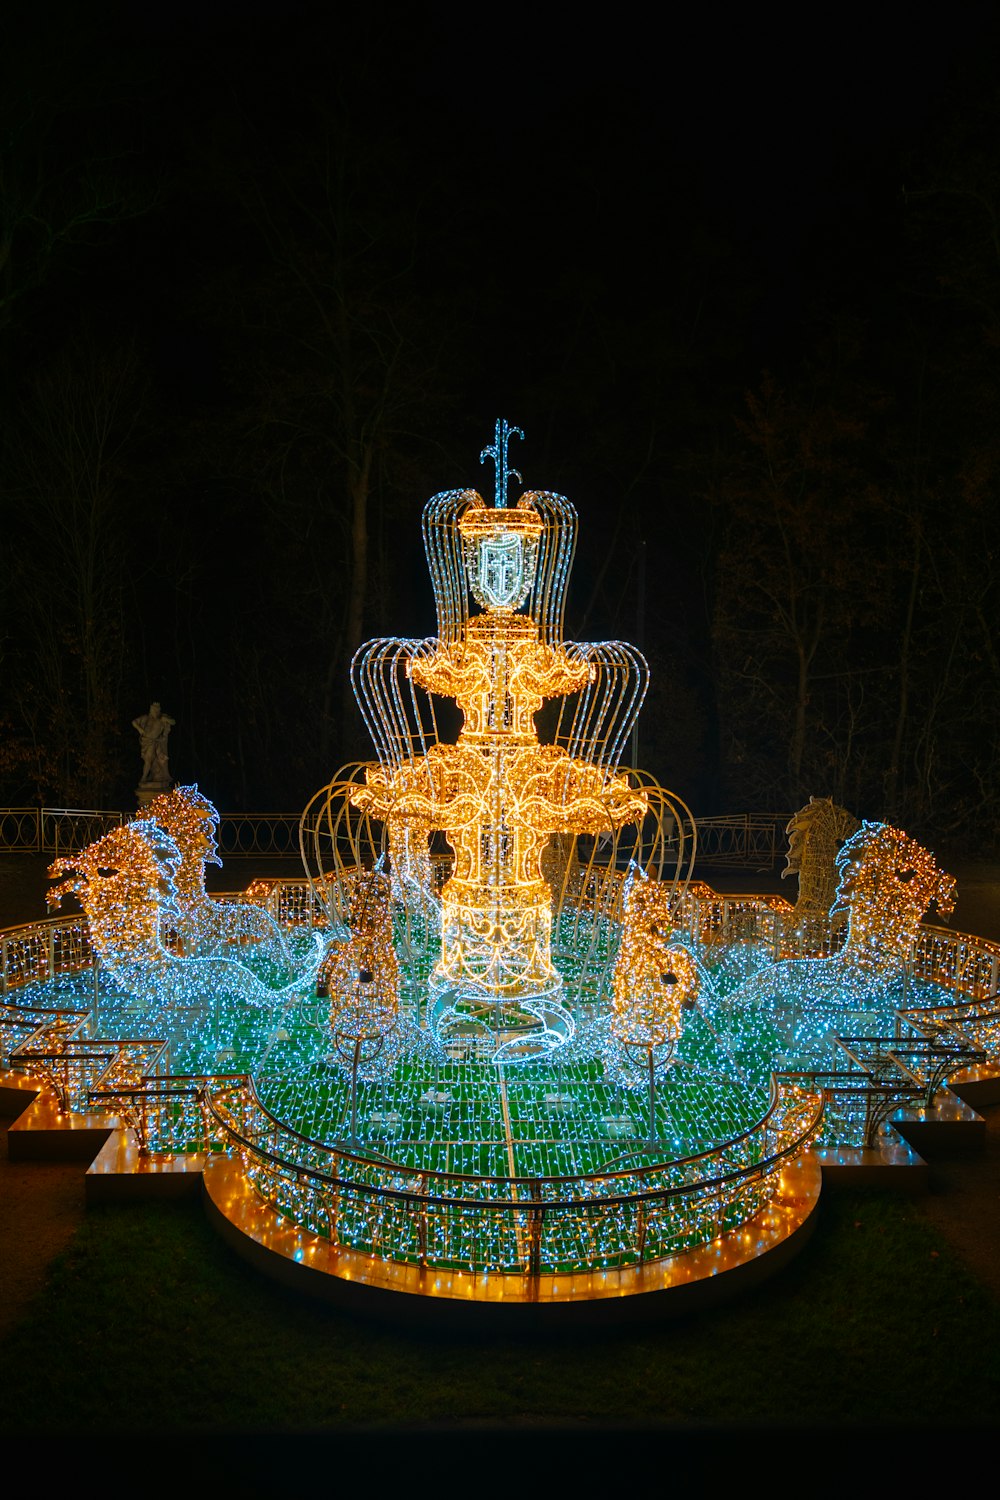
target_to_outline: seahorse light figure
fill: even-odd
[[[824,918],[829,915],[835,898],[839,873],[837,859],[841,845],[859,829],[859,822],[845,809],[834,803],[832,797],[820,798],[811,796],[808,803],[792,816],[785,830],[789,837],[789,847],[781,879],[794,875],[798,877],[798,894],[794,909],[794,918]]]
[[[154,822],[169,835],[179,849],[180,863],[175,876],[176,903],[178,910],[176,937],[183,954],[204,957],[230,949],[233,944],[250,942],[265,947],[276,972],[291,980],[295,969],[282,931],[270,913],[254,902],[214,902],[205,889],[206,865],[222,866],[217,849],[218,810],[194,785],[177,787],[152,799],[144,810],[144,820]]]
[[[49,879],[63,878],[46,893],[48,907],[57,910],[66,894],[78,897],[88,921],[90,941],[107,973],[124,987],[137,978],[144,991],[165,973],[174,957],[163,944],[162,931],[182,921],[175,882],[182,858],[176,842],[153,821],[142,819],[114,829],[76,854],[55,860],[48,868]]]
[[[939,868],[932,854],[902,831],[886,824],[864,822],[858,832],[843,845],[836,859],[840,877],[834,909],[847,914],[848,936],[838,960],[844,970],[879,976],[886,981],[899,975],[913,957],[921,919],[933,904],[941,917],[948,918],[954,909],[957,889],[955,879]]]
[[[272,989],[238,956],[183,954],[179,937],[189,919],[177,882],[184,861],[177,841],[157,823],[145,817],[115,829],[79,853],[52,862],[48,875],[59,882],[46,893],[49,906],[55,909],[68,893],[80,899],[102,970],[115,985],[169,1025],[170,1016],[182,1010],[210,1008],[223,1032],[217,1040],[231,1041],[247,1011],[279,1012],[311,990],[322,955],[323,939],[317,938],[314,949],[291,982]]]
[[[887,1002],[892,987],[901,981],[912,961],[921,919],[933,903],[942,917],[949,916],[954,907],[956,888],[954,879],[938,867],[932,854],[901,830],[884,823],[864,822],[856,833],[843,844],[835,860],[840,877],[832,913],[846,915],[847,935],[841,951],[829,958],[784,960],[762,970],[737,991],[736,1002],[748,1003],[769,995],[795,1002],[804,1013],[846,1009],[867,1009]]]

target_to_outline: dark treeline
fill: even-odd
[[[998,610],[1000,434],[1000,102],[991,37],[976,27],[935,64],[931,37],[907,59],[911,93],[861,70],[851,113],[812,129],[793,118],[832,71],[779,104],[758,99],[751,140],[733,60],[718,76],[721,103],[693,118],[696,83],[666,89],[651,60],[611,39],[569,60],[556,36],[488,63],[434,11],[360,18],[261,3],[184,18],[114,13],[27,19],[0,61],[0,373],[3,570],[0,598],[0,802],[128,807],[140,767],[132,720],[157,698],[175,720],[170,769],[231,809],[295,809],[346,760],[369,753],[347,681],[351,653],[370,635],[430,633],[434,614],[420,544],[420,509],[437,489],[493,483],[477,457],[500,414],[526,429],[513,460],[529,486],[564,491],[580,511],[580,541],[567,621],[573,639],[621,637],[641,645],[654,673],[638,739],[640,762],[700,810],[789,810],[813,793],[967,847],[994,847],[1000,831]]]

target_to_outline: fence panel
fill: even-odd
[[[25,852],[38,852],[40,848],[40,809],[36,807],[0,809],[0,853]]]
[[[125,821],[131,815],[113,810],[32,807],[24,808],[0,808],[0,852],[43,852],[58,856],[76,852]],[[787,844],[786,827],[791,814],[760,814],[718,815],[697,820],[698,865],[760,870],[774,868],[785,855]],[[269,812],[222,815],[216,839],[221,856],[298,856],[300,813]]]
[[[700,866],[752,868],[756,870],[773,869],[785,855],[787,848],[786,827],[792,815],[788,813],[725,815],[697,819],[698,844],[696,864]]]
[[[217,838],[219,851],[222,856],[282,856],[299,854],[299,813],[262,813],[261,814],[223,815],[220,819]]]
[[[40,817],[42,850],[53,854],[57,857],[79,852],[125,821],[125,815],[119,811],[86,809],[62,809],[42,808]]]

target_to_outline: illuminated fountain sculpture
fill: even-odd
[[[821,1173],[810,1142],[868,1152],[897,1102],[967,1063],[992,1024],[1000,951],[980,942],[975,957],[920,921],[932,902],[946,916],[955,892],[929,853],[895,828],[855,822],[829,801],[813,801],[788,825],[801,891],[797,909],[777,896],[724,897],[690,881],[696,830],[685,805],[623,759],[646,690],[647,664],[627,643],[566,641],[563,618],[577,523],[567,499],[536,489],[509,503],[508,441],[520,432],[501,422],[483,457],[496,463],[494,504],[465,488],[431,498],[422,525],[438,620],[433,638],[372,640],[355,654],[351,677],[378,759],[346,768],[309,803],[300,825],[306,880],[256,881],[242,898],[209,898],[204,868],[215,861],[216,809],[192,786],[155,798],[140,818],[53,865],[52,904],[77,894],[87,919],[4,937],[4,985],[25,1003],[0,1009],[0,1044],[15,1066],[46,1076],[66,1109],[116,1108],[152,1151],[207,1154],[205,1187],[221,1218],[245,1212],[248,1240],[267,1230],[281,1254],[352,1282],[440,1297],[530,1302],[599,1299],[707,1281],[794,1238],[813,1212]],[[895,1084],[856,1051],[845,1075],[843,1040],[860,1021],[872,1056],[911,1047]],[[445,702],[462,715],[450,738]],[[35,982],[43,961],[52,985]]]
[[[386,829],[394,888],[401,902],[436,927],[437,955],[429,980],[431,1030],[442,1047],[472,1045],[498,1063],[541,1057],[567,1044],[576,1029],[566,978],[553,958],[553,933],[573,884],[584,880],[578,841],[589,840],[591,885],[616,865],[627,829],[630,857],[641,847],[643,823],[655,824],[645,861],[662,877],[667,833],[691,825],[682,804],[672,808],[667,793],[618,767],[646,690],[647,665],[635,649],[619,641],[582,645],[563,642],[565,593],[575,545],[576,515],[568,500],[547,491],[531,491],[509,506],[507,445],[520,430],[498,421],[495,442],[480,455],[496,463],[496,503],[490,508],[474,490],[451,490],[433,497],[424,512],[424,539],[437,605],[438,637],[428,640],[376,639],[360,649],[352,665],[356,694],[380,757],[357,784],[334,783],[324,796],[331,851],[338,847],[337,821],[347,804]],[[456,744],[439,741],[433,697],[453,699],[464,716]],[[434,890],[429,839],[443,834],[452,854],[451,869],[440,893]],[[548,699],[561,703],[553,743],[540,743],[535,717]],[[316,888],[331,899],[331,881],[319,880]],[[666,888],[669,900],[683,883],[679,876]],[[596,850],[603,849],[604,863],[595,869]],[[679,854],[694,853],[679,837]]]

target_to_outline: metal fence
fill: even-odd
[[[419,1266],[482,1273],[573,1273],[639,1264],[705,1243],[748,1220],[775,1195],[782,1168],[811,1142],[820,1124],[823,1104],[819,1090],[775,1075],[768,1114],[748,1131],[704,1153],[673,1162],[572,1177],[490,1178],[415,1169],[308,1140],[282,1124],[261,1105],[249,1079],[213,1085],[205,1094],[219,1142],[238,1152],[257,1191],[282,1216],[346,1248]]]
[[[26,807],[22,808],[0,808],[0,853],[26,853],[64,855],[81,850],[113,828],[125,823],[131,815],[115,810]],[[299,813],[251,813],[226,815],[220,819],[217,841],[220,854],[227,857],[254,856],[299,856]]]
[[[108,810],[28,807],[24,808],[0,808],[0,853],[48,853],[56,856],[77,851],[128,819],[129,814]],[[698,867],[722,868],[773,869],[786,854],[789,813],[720,815],[697,820]],[[283,812],[225,814],[220,818],[217,839],[219,852],[223,857],[298,856],[300,813]]]
[[[237,815],[227,814],[220,818],[217,837],[219,852],[224,857],[254,856],[300,856],[299,827],[301,814],[295,813],[250,813]]]
[[[79,851],[125,821],[125,815],[121,811],[112,810],[29,807],[0,809],[0,853],[46,853],[56,857]]]
[[[696,820],[698,844],[696,864],[700,867],[722,867],[748,868],[758,871],[773,869],[786,855],[788,842],[786,828],[792,814],[787,813],[752,813],[707,817]]]

